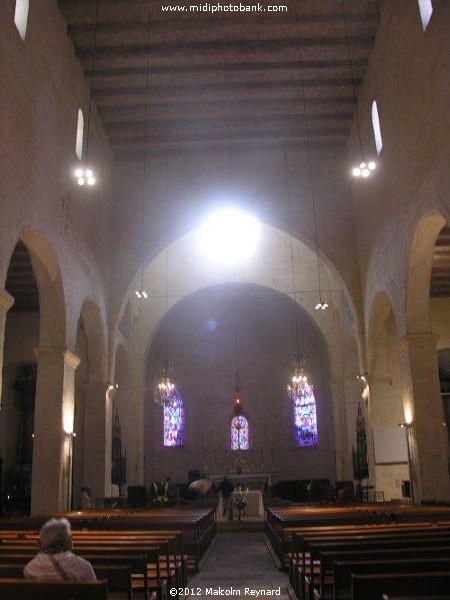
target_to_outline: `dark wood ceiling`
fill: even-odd
[[[354,112],[355,100],[367,67],[379,20],[379,0],[344,0],[346,29],[341,0],[297,0],[298,30],[294,0],[262,0],[261,7],[286,5],[288,12],[164,12],[160,6],[187,7],[194,5],[193,1],[135,0],[99,0],[96,44],[95,40],[97,0],[59,0],[59,5],[68,25],[68,34],[73,41],[96,104],[118,159],[142,157],[147,139],[148,149],[220,145],[230,142],[257,144],[286,141],[304,144],[308,135],[311,145],[345,147]],[[257,5],[251,0],[231,1],[237,4]],[[307,118],[305,122],[304,92]]]
[[[345,147],[354,112],[354,93],[358,91],[368,64],[379,19],[379,0],[344,0],[349,45],[351,52],[353,73],[349,62],[341,0],[297,0],[299,31],[297,36],[296,16],[293,0],[272,3],[289,7],[286,13],[260,13],[162,12],[163,0],[100,0],[97,33],[97,49],[94,62],[94,40],[97,0],[58,0],[89,85],[93,82],[93,96],[117,157],[122,159],[143,157],[147,116],[147,142],[149,151],[174,147],[188,148],[227,144],[231,141],[258,145],[283,141],[305,144],[307,132],[311,145]],[[14,310],[39,310],[39,294],[26,246],[19,242],[12,256],[5,287],[15,298]],[[430,291],[431,297],[450,297],[450,228],[446,227],[440,233],[435,248]],[[303,88],[306,103],[307,127],[304,119]],[[166,5],[184,6],[181,0]],[[266,8],[269,3],[265,0],[261,4]]]

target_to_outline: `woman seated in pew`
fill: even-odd
[[[44,524],[40,532],[39,542],[40,552],[24,567],[24,575],[26,579],[48,579],[74,581],[96,581],[96,577],[91,564],[84,559],[72,553],[73,544],[70,523],[66,518],[56,519],[52,518]]]

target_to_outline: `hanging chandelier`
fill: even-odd
[[[293,400],[300,397],[308,390],[312,387],[308,382],[307,376],[304,373],[303,368],[296,367],[291,382],[287,386],[287,390],[289,398]]]
[[[160,382],[156,386],[154,393],[154,402],[162,406],[166,406],[180,401],[181,397],[175,384],[170,380],[169,373],[172,369],[172,362],[165,360],[163,368],[163,376]]]

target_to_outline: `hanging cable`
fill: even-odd
[[[94,81],[96,69],[97,49],[97,39],[99,15],[99,0],[97,0],[96,5],[93,44],[93,49],[91,73],[91,78],[89,92],[88,117],[87,122],[86,147],[85,150],[84,165],[78,167],[75,171],[75,177],[79,186],[84,186],[86,182],[88,186],[93,186],[96,182],[96,177],[93,168],[89,164],[90,137],[91,121],[91,114],[93,97]]]
[[[144,154],[142,174],[142,196],[141,229],[141,277],[140,288],[135,292],[137,297],[140,299],[148,299],[148,294],[144,287],[144,246],[145,224],[145,198],[147,174],[148,133],[148,123],[149,101],[148,95],[149,87],[149,72],[150,50],[150,11],[147,17],[147,47],[146,70],[146,90],[145,113],[145,121]]]
[[[288,205],[289,235],[290,233],[290,251],[291,265],[292,281],[294,300],[295,331],[296,335],[296,352],[295,358],[296,366],[299,367],[299,357],[300,353],[299,346],[299,332],[297,306],[297,295],[295,279],[294,254],[293,251],[293,237],[292,216],[292,212],[290,192],[289,174],[287,156],[287,152],[286,141],[284,144],[284,162],[285,170],[286,194]]]
[[[314,236],[317,259],[318,287],[319,301],[315,306],[316,310],[324,310],[328,307],[328,303],[322,301],[321,277],[319,247],[316,212],[315,191],[312,164],[308,119],[306,103],[305,86],[302,57],[302,52],[297,1],[295,3],[295,10],[297,41],[298,47],[299,70],[302,93],[302,99],[305,129],[308,171],[310,186],[310,192],[312,207],[314,226]]]
[[[350,42],[348,31],[348,26],[344,0],[341,0],[342,18],[349,66],[352,84],[353,94],[353,101],[359,146],[360,154],[360,163],[351,170],[354,177],[361,177],[365,178],[369,177],[376,168],[376,164],[373,160],[367,161],[364,154],[358,108],[358,99],[353,61],[351,53]]]

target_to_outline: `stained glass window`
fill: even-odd
[[[296,446],[314,446],[318,444],[318,434],[316,408],[316,404],[312,386],[305,380],[298,393],[294,396],[293,401],[295,436],[295,442]]]
[[[247,418],[241,415],[233,417],[231,421],[231,450],[249,450],[249,426]]]
[[[184,404],[181,396],[176,390],[168,401],[164,403],[164,446],[172,447],[177,446],[183,446],[184,442],[184,427],[185,423],[184,412]]]

